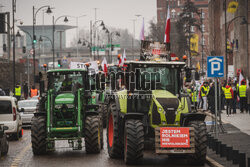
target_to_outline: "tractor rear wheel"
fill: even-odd
[[[31,125],[31,138],[33,154],[35,155],[39,155],[44,154],[47,152],[46,149],[47,142],[46,139],[47,135],[46,128],[46,117],[44,116],[35,116],[32,118]]]
[[[102,125],[101,120],[99,116],[88,116],[86,117],[85,128],[85,142],[86,152],[89,153],[99,153],[101,149],[101,143],[102,137],[101,139],[101,134],[103,130],[101,129],[103,128]]]
[[[124,160],[126,164],[134,164],[138,162],[142,157],[143,159],[144,141],[144,136],[143,123],[139,120],[127,120],[125,124],[124,135]]]
[[[123,146],[121,138],[119,137],[122,135],[118,133],[120,133],[119,128],[118,121],[119,123],[118,113],[116,110],[116,105],[115,103],[111,103],[108,109],[108,113],[107,130],[107,141],[108,153],[111,159],[112,158],[122,158],[123,156]]]
[[[107,105],[105,104],[102,105],[102,111],[103,109],[102,113],[103,111],[103,127],[106,128],[107,122],[107,111],[108,113]]]
[[[195,135],[195,153],[189,156],[188,159],[189,163],[193,165],[204,165],[205,161],[206,161],[207,145],[207,135],[206,126],[204,122],[202,121],[192,121],[189,123],[189,127],[194,127]]]
[[[2,149],[0,148],[2,151],[1,155],[0,153],[0,158],[2,153],[3,156],[7,155],[9,148],[9,146],[6,134],[3,134],[2,142],[1,140],[0,143],[0,147],[2,147]]]

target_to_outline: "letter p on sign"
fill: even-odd
[[[207,77],[223,77],[224,75],[224,57],[222,56],[208,56],[207,59]]]

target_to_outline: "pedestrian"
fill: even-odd
[[[5,92],[0,85],[0,96],[6,96]]]
[[[26,81],[23,87],[24,97],[26,99],[27,99],[29,94],[27,82]]]
[[[201,88],[201,96],[203,100],[203,111],[206,111],[207,109],[207,97],[209,90],[208,82],[206,81],[205,81],[203,86]]]
[[[190,90],[192,90],[191,97],[192,102],[194,106],[194,109],[197,110],[197,104],[198,90],[196,88],[196,86],[195,86]]]
[[[33,96],[37,96],[38,94],[38,90],[34,87],[36,86],[32,86],[31,90],[30,91],[30,95],[31,99]]]
[[[240,104],[240,109],[242,114],[245,109],[247,112],[247,104],[246,89],[247,89],[246,85],[246,81],[244,79],[241,83],[240,87],[239,85],[239,90]]]
[[[246,91],[247,97],[248,111],[249,115],[250,113],[250,83],[249,81],[249,86]]]
[[[233,99],[233,90],[230,83],[225,87],[224,95],[225,93],[226,105],[226,110],[227,116],[231,115],[232,106],[234,105],[232,105]]]
[[[213,83],[209,84],[211,85],[209,91],[207,98],[208,98],[208,107],[213,115],[214,113],[215,115],[215,87]]]
[[[236,114],[236,110],[237,100],[237,95],[238,93],[237,92],[236,83],[234,83],[232,84],[233,96],[232,106],[233,108],[233,114]]]
[[[15,91],[15,96],[18,101],[21,99],[21,86],[18,84],[17,83],[15,89],[14,87]]]

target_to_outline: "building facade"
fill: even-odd
[[[232,0],[210,0],[209,2],[210,28],[209,26],[210,32],[209,36],[210,42],[209,46],[215,55],[226,57],[225,58],[225,74],[228,70],[227,77],[233,77],[237,75],[237,70],[242,72],[244,77],[249,77],[249,38],[249,32],[248,34],[250,21],[249,19],[250,15],[249,9],[250,5],[250,0],[239,0],[234,2],[238,2],[238,6],[235,12],[229,12],[228,10],[233,2]],[[226,35],[227,33],[227,41],[226,39]],[[226,54],[226,49],[227,51],[227,57]]]
[[[195,27],[191,26],[191,32],[198,37],[198,44],[197,42],[198,48],[198,55],[194,56],[195,55],[191,56],[192,67],[196,67],[198,63],[201,68],[203,63],[204,65],[204,72],[206,68],[206,56],[210,54],[208,45],[209,43],[209,23],[208,0],[191,0],[198,9],[200,13],[200,16],[193,16],[198,18],[196,19],[202,19],[202,21],[201,30],[200,30]],[[171,23],[173,23],[177,21],[178,17],[182,11],[182,9],[186,1],[187,0],[157,0],[157,19],[158,23],[160,23],[165,24],[166,20],[168,5],[170,10],[171,16]],[[203,62],[202,59],[202,51],[203,50]],[[175,32],[171,28],[171,32]],[[203,49],[202,49],[202,45],[203,45]]]

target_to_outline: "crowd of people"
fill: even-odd
[[[229,116],[237,113],[235,109],[240,109],[240,113],[244,113],[245,112],[250,114],[250,83],[248,83],[243,79],[240,83],[237,81],[231,79],[227,80],[229,81],[223,80],[220,85],[218,83],[217,88],[217,104],[218,111],[221,107],[221,110],[226,110],[227,117],[228,116]],[[189,84],[186,84],[186,91],[189,95],[192,103],[195,109],[201,109],[204,111],[209,111],[213,114],[215,114],[215,94],[216,96],[215,89],[215,84],[213,80],[206,80],[202,81],[193,81]]]
[[[25,99],[29,99],[27,98],[30,97],[37,96],[39,93],[38,89],[35,88],[35,86],[31,86],[30,90],[29,91],[28,84],[25,82],[23,86],[21,86],[18,82],[16,85],[13,91],[7,90],[8,89],[3,89],[1,85],[0,88],[0,96],[14,96],[18,99],[16,100],[21,100],[21,98]],[[15,92],[15,94],[12,93]]]

